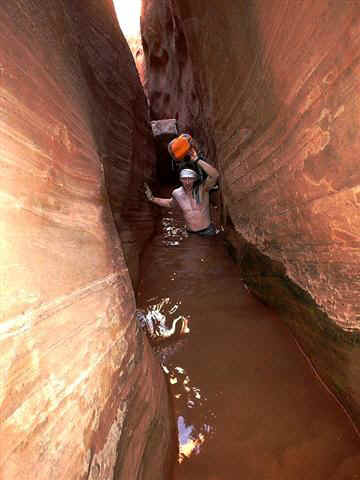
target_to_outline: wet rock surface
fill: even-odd
[[[154,167],[151,131],[147,123],[146,105],[130,52],[118,28],[111,2],[102,1],[72,2],[30,0],[26,2],[3,2],[0,7],[1,38],[0,55],[0,135],[1,139],[0,238],[0,479],[97,479],[164,478],[166,450],[170,438],[166,388],[162,373],[135,321],[135,303],[128,265],[135,284],[137,275],[137,252],[152,229],[152,213],[141,192],[143,180],[152,178]],[[123,248],[131,261],[126,264]]]
[[[249,263],[245,269],[249,286],[267,302],[282,306],[298,337],[331,386],[347,403],[359,423],[360,392],[357,387],[360,377],[357,361],[359,349],[357,341],[360,325],[359,299],[360,295],[360,235],[359,210],[360,172],[357,159],[360,143],[358,124],[360,116],[358,97],[359,75],[360,10],[356,2],[337,3],[320,0],[303,2],[295,8],[280,0],[271,3],[228,0],[219,7],[218,2],[201,0],[161,1],[145,0],[143,28],[147,94],[153,103],[152,114],[155,118],[176,116],[180,129],[190,126],[203,143],[213,136],[217,150],[210,148],[210,160],[215,161],[221,173],[221,188],[224,216],[229,215],[238,238],[231,235],[237,258],[246,258],[247,246],[258,251],[257,255],[247,256]],[[263,255],[269,272],[282,271],[277,277],[281,302],[267,289],[269,277],[257,274],[263,268],[253,260],[261,260]],[[299,301],[298,313],[306,310],[306,319],[290,318],[296,302],[289,285],[312,301]],[[333,355],[323,346],[330,331],[345,332],[336,336],[334,347],[340,354]],[[325,328],[311,327],[312,320],[315,324],[323,322]]]

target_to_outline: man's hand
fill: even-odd
[[[148,201],[152,202],[154,197],[152,192],[148,184],[146,183],[144,183],[145,193],[145,195]]]
[[[145,197],[146,195],[147,200],[151,202],[153,200],[154,196],[148,184],[146,183],[144,183],[145,193]]]
[[[195,162],[197,160],[198,156],[197,152],[195,148],[196,147],[192,147],[189,152],[191,160]]]

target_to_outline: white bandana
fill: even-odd
[[[198,178],[198,174],[194,171],[190,169],[182,169],[180,172],[180,179],[183,178],[192,178],[196,179]]]

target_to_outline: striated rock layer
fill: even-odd
[[[188,126],[205,141],[212,136],[216,144],[217,164],[221,172],[223,203],[235,230],[230,236],[234,253],[252,290],[265,301],[281,307],[285,316],[321,374],[352,411],[356,420],[360,424],[360,372],[358,366],[360,322],[360,170],[358,165],[360,108],[359,85],[360,7],[357,2],[330,2],[323,0],[306,0],[302,2],[226,0],[220,4],[214,0],[144,0],[143,21],[144,52],[146,56],[145,85],[155,119],[178,115],[180,125]]]
[[[107,26],[111,11],[109,6],[105,12],[103,5],[98,6],[95,1],[88,1],[86,8],[78,6],[77,2],[69,4],[69,13],[72,19],[74,31],[79,32],[77,41],[78,57],[92,99],[89,113],[99,155],[104,166],[107,190],[116,226],[119,232],[133,283],[136,287],[138,276],[138,259],[144,243],[152,233],[153,227],[152,209],[145,200],[143,185],[144,181],[149,181],[155,174],[155,152],[152,133],[149,126],[148,111],[143,89],[137,77],[137,72],[132,56],[128,53],[127,48],[123,47],[124,52],[120,57],[118,49],[120,42],[124,45],[124,41],[114,18],[111,32],[107,33]]]
[[[1,150],[0,217],[0,347],[0,479],[111,479],[159,479],[164,477],[166,445],[169,441],[167,394],[162,374],[134,320],[135,303],[131,281],[109,204],[111,199],[115,221],[129,256],[132,276],[136,282],[136,256],[141,244],[152,229],[151,213],[140,192],[140,184],[153,175],[154,163],[151,134],[146,117],[146,104],[129,50],[118,28],[110,0],[82,1],[28,0],[24,2],[2,2],[0,9],[1,36],[0,51],[0,145]],[[140,221],[145,231],[140,235]]]

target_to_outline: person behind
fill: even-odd
[[[180,171],[179,175],[181,186],[173,190],[171,198],[163,198],[155,197],[147,184],[145,184],[145,194],[149,202],[153,203],[161,207],[171,208],[178,204],[183,214],[188,232],[198,234],[202,236],[211,236],[216,235],[216,226],[211,222],[210,213],[210,206],[209,191],[216,185],[219,175],[218,170],[205,161],[198,153],[190,136],[185,136],[189,144],[176,156],[172,155],[176,161],[182,160],[188,153],[191,161],[187,163],[183,162],[180,167]],[[204,181],[200,170],[205,172],[207,176]],[[172,141],[169,145],[169,150],[172,154],[171,148]],[[201,167],[201,169],[195,167]]]

